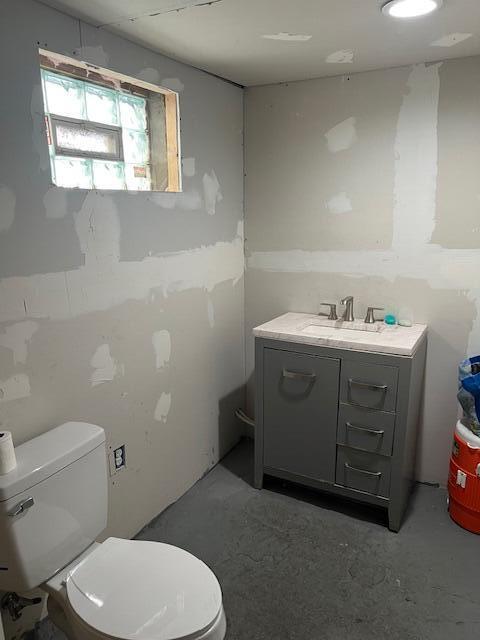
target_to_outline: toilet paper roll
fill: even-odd
[[[11,432],[5,431],[0,431],[0,475],[6,474],[15,469],[17,465],[15,451]]]

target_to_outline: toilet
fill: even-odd
[[[16,448],[17,468],[0,478],[0,591],[24,592],[40,586],[48,595],[47,606],[52,621],[72,640],[223,640],[227,631],[220,586],[215,575],[202,561],[186,551],[168,544],[111,537],[100,543],[95,541],[106,526],[108,504],[105,435],[102,428],[88,423],[68,422]]]

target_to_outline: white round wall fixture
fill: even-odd
[[[443,4],[443,0],[389,0],[382,8],[382,12],[386,15],[395,18],[413,18],[427,15],[440,8]]]

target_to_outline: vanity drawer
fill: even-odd
[[[336,484],[383,497],[389,497],[390,481],[390,459],[384,456],[357,450],[347,447],[339,445],[337,451]]]
[[[396,367],[344,360],[342,364],[340,398],[342,402],[361,407],[390,412],[395,412],[397,389],[398,371]]]
[[[396,414],[367,409],[345,404],[340,404],[338,421],[337,442],[355,448],[388,456],[392,454]]]

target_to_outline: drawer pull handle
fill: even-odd
[[[355,425],[349,422],[346,422],[346,424],[347,428],[369,433],[369,434],[374,435],[382,438],[385,432],[384,430],[375,430]]]
[[[316,377],[316,373],[310,373],[290,371],[290,370],[284,368],[282,374],[283,378],[298,380],[306,381],[311,383],[311,382],[315,381]]]
[[[359,381],[349,378],[348,383],[349,387],[355,387],[372,391],[379,391],[383,393],[386,393],[388,386],[386,385],[378,385]]]
[[[347,463],[343,464],[347,470],[356,472],[362,474],[367,475],[371,477],[380,478],[382,474],[382,472],[372,472],[357,468],[352,466]]]

